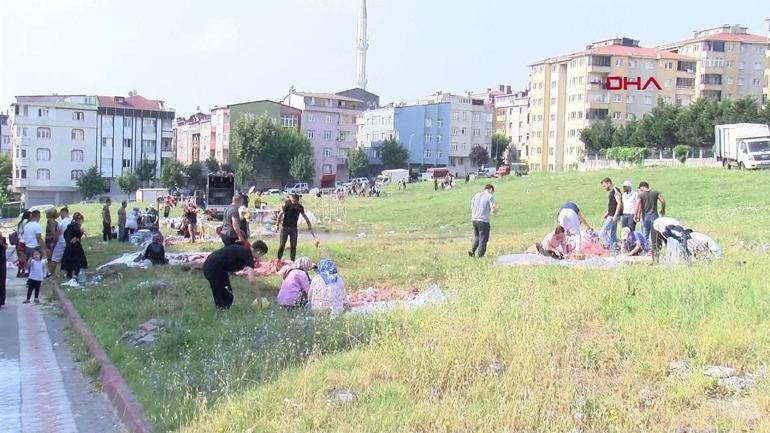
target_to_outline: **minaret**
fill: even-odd
[[[365,89],[367,83],[366,70],[366,53],[368,48],[367,33],[367,15],[366,0],[362,0],[362,11],[358,21],[357,36],[357,50],[355,86],[362,89]]]

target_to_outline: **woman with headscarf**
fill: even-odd
[[[169,263],[165,256],[164,238],[158,231],[152,235],[152,240],[145,250],[143,257],[144,260],[150,260],[153,265],[163,265]]]
[[[87,269],[88,265],[84,250],[81,242],[84,232],[82,229],[82,225],[84,218],[80,212],[75,212],[72,221],[64,232],[64,239],[66,244],[61,265],[62,270],[66,271],[67,278],[71,278],[78,275],[81,269]]]
[[[343,312],[348,306],[347,297],[344,282],[339,274],[335,265],[330,259],[323,259],[317,263],[318,274],[312,279],[308,298],[312,311],[330,311],[333,316]]]
[[[310,288],[310,279],[308,272],[311,266],[311,262],[308,257],[302,256],[297,259],[283,274],[283,281],[277,297],[278,304],[287,309],[293,309],[299,307],[304,307],[307,303],[307,299]]]

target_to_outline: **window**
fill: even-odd
[[[636,60],[629,60],[628,65],[629,68],[636,68]]]
[[[113,142],[113,138],[109,137],[103,137],[102,140],[102,146],[106,147],[108,146],[112,146]]]
[[[306,133],[307,138],[312,140],[313,138],[314,140],[314,130],[307,130]]]
[[[80,129],[73,129],[71,132],[71,139],[74,141],[83,141],[84,139],[84,130]]]
[[[621,113],[619,112],[613,112],[612,115],[612,119],[617,120],[621,119]]]
[[[40,127],[41,128],[37,128],[37,138],[40,139],[50,139],[51,137],[51,132],[50,128]]]
[[[629,103],[633,103],[634,101],[634,96],[632,95],[627,95],[627,102]]]
[[[621,58],[616,58],[615,61],[615,65],[616,67],[620,67],[623,66],[623,59]]]
[[[71,161],[76,162],[83,162],[84,158],[84,152],[81,150],[72,150],[71,153]]]
[[[329,164],[324,164],[322,167],[323,174],[331,174],[332,170],[331,165]]]
[[[431,158],[432,154],[432,153],[431,149],[426,149],[424,152],[425,159],[426,158]]]
[[[132,128],[133,126],[133,118],[131,117],[128,117],[124,118],[124,127],[127,128]]]
[[[131,160],[129,159],[123,159],[122,163],[122,167],[125,168],[130,168],[131,166]]]
[[[425,142],[426,144],[431,142],[432,140],[432,135],[430,134],[426,134],[425,137]]]
[[[614,102],[622,102],[622,95],[618,94],[615,94],[614,97]]]
[[[756,70],[761,70],[763,69],[762,65],[763,64],[759,62],[755,62],[753,66],[753,69]]]
[[[132,139],[124,139],[123,142],[124,147],[129,148],[133,147],[132,146]]]
[[[456,111],[452,113],[452,119],[455,120],[459,120],[459,112]]]
[[[461,135],[465,135],[466,133],[466,128],[464,127],[463,126],[460,130]]]
[[[459,128],[455,127],[453,127],[452,130],[452,135],[455,136],[459,134]]]
[[[328,114],[325,117],[325,121],[327,124],[331,124],[332,122],[332,116]]]
[[[644,99],[644,103],[647,105],[652,105],[652,97],[648,96],[645,96]]]
[[[36,174],[37,180],[45,181],[49,181],[50,179],[50,170],[48,169],[37,169],[37,173]]]
[[[556,103],[556,98],[551,98],[550,104],[553,105],[557,104]]]
[[[27,137],[28,135],[28,131],[27,127],[21,127],[17,125],[16,130],[17,135],[23,137]]]
[[[81,170],[72,170],[71,173],[71,180],[76,180],[80,179],[83,175],[83,171]]]
[[[105,115],[102,118],[102,128],[110,128],[113,126],[113,122],[114,122],[113,116],[109,116]]]
[[[153,132],[156,130],[157,124],[157,119],[151,118],[144,118],[142,122],[142,125],[143,131],[149,132]]]
[[[332,107],[333,105],[333,101],[330,99],[325,99],[325,105],[328,107]]]
[[[21,148],[17,147],[16,146],[17,158],[21,158],[23,159],[27,158],[27,151],[25,148]]]
[[[556,87],[557,82],[554,80],[552,81],[551,82],[551,89],[557,88]],[[573,79],[574,81],[574,78]]]
[[[742,86],[744,85],[743,78],[738,78],[737,84],[738,86]]]
[[[438,128],[442,128],[443,126],[443,119],[439,119],[441,118],[437,119],[437,126]]]
[[[752,81],[752,85],[757,86],[759,86],[761,84],[761,80],[757,78],[754,78]]]
[[[555,137],[555,131],[551,130],[549,133],[549,138],[551,138],[551,139]]]
[[[738,65],[738,69],[743,70],[745,67],[745,63],[741,61]]]
[[[40,161],[50,161],[51,158],[51,154],[50,149],[44,148],[38,148],[36,152],[37,160]]]
[[[475,122],[479,122],[480,120],[480,114],[478,113],[474,113],[473,120]]]
[[[436,158],[441,159],[443,155],[444,154],[440,151],[437,151],[436,154]]]
[[[672,86],[672,81],[670,80],[665,80],[664,83],[664,87],[667,88],[671,88]]]
[[[430,118],[426,118],[425,121],[425,127],[431,127],[432,125],[432,120]]]
[[[328,130],[324,131],[324,140],[327,141],[331,141],[332,139],[332,132],[333,131]]]
[[[440,144],[441,142],[442,144],[442,135],[437,135],[436,138],[436,142]]]
[[[727,52],[732,52],[734,49],[734,45],[732,44],[726,43],[725,46]]]
[[[324,148],[324,158],[331,158],[332,154],[332,149],[330,148]]]
[[[83,121],[85,117],[84,112],[78,111],[76,111],[72,113],[73,115],[73,120],[78,121]]]
[[[142,143],[142,153],[149,154],[155,154],[156,152],[156,141],[154,140],[143,140]]]
[[[38,111],[38,117],[48,117],[49,113],[49,109],[47,108],[39,108]]]
[[[22,179],[26,179],[27,177],[27,170],[25,169],[19,169],[17,178],[18,177]]]
[[[726,84],[730,85],[734,83],[734,82],[733,78],[729,77],[727,77],[726,80]]]
[[[308,114],[307,115],[307,121],[310,122],[314,122],[315,120],[315,115],[310,113]]]
[[[645,67],[648,71],[649,70],[655,69],[655,63],[653,62],[646,62]]]
[[[469,120],[468,119],[468,112],[462,112],[462,119],[465,121]]]
[[[297,125],[297,116],[295,115],[281,115],[281,123],[282,127],[287,128],[295,128]]]

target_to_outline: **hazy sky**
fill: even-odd
[[[144,96],[164,100],[181,115],[190,115],[198,105],[204,110],[212,106],[258,99],[281,99],[291,85],[306,91],[338,91],[353,87],[355,59],[355,30],[361,0],[184,0],[0,0],[0,109],[7,110],[15,95],[52,93],[123,94],[135,89]],[[736,22],[748,26],[751,33],[767,35],[766,17],[770,16],[770,3],[766,0],[734,0],[723,2],[654,0],[622,3],[622,7],[608,0],[553,1],[463,0],[368,0],[369,21],[368,90],[380,95],[382,102],[412,101],[438,90],[461,92],[508,84],[524,89],[527,82],[527,63],[581,49],[592,41],[621,36],[637,38],[644,47],[684,39],[692,30]]]

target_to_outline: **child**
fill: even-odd
[[[29,270],[29,276],[27,282],[27,295],[26,299],[23,303],[30,303],[30,298],[34,289],[35,296],[34,301],[35,304],[39,304],[39,294],[41,285],[46,273],[46,266],[41,257],[41,253],[36,250],[32,253],[32,257],[28,264]]]

